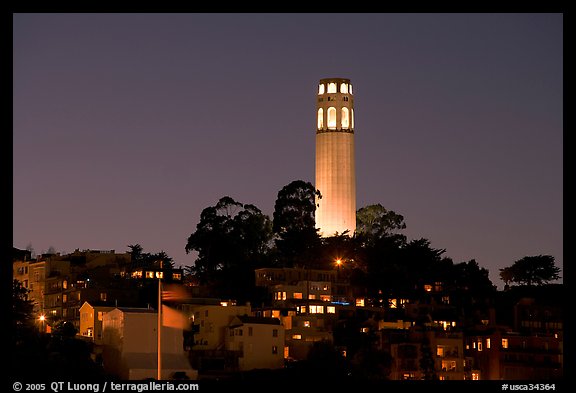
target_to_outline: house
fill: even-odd
[[[81,336],[89,338],[97,345],[102,345],[102,334],[104,315],[110,311],[114,310],[115,307],[92,304],[88,302],[84,302],[80,309],[80,328],[78,334]]]
[[[157,378],[158,364],[158,314],[156,310],[144,308],[126,308],[118,307],[103,315],[102,330],[103,351],[102,356],[104,370],[122,379],[129,380],[140,380],[148,378]],[[169,379],[175,373],[184,373],[191,379],[197,379],[198,372],[191,367],[184,346],[182,329],[163,326],[161,330],[161,379]]]
[[[227,351],[238,351],[238,371],[246,371],[256,369],[278,369],[284,367],[284,328],[281,324],[279,319],[275,318],[256,317],[248,316],[235,316],[227,329],[226,346]]]

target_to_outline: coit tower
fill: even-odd
[[[316,200],[317,207],[315,215],[316,225],[322,237],[327,237],[342,233],[347,230],[349,236],[353,236],[356,226],[356,197],[354,143],[354,110],[353,89],[349,79],[339,78],[329,78],[319,80],[316,109],[316,147],[315,186],[320,192],[322,198]]]

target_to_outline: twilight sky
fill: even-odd
[[[13,17],[13,246],[23,249],[30,246],[39,254],[52,247],[61,254],[86,249],[128,251],[128,245],[139,243],[149,253],[164,251],[180,266],[192,265],[195,256],[185,253],[186,240],[196,227],[202,210],[227,195],[242,203],[252,203],[271,217],[278,191],[293,180],[314,181],[315,143],[315,101],[319,79],[333,77],[349,78],[354,86],[357,195],[357,208],[377,203],[404,216],[408,239],[426,238],[457,263],[473,259],[490,271],[490,278],[500,289],[499,269],[527,255],[551,254],[563,268],[563,19],[562,13],[428,14],[330,14],[56,13],[15,13]]]

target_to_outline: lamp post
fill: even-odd
[[[39,320],[41,323],[41,333],[44,333],[44,326],[45,320],[46,318],[44,314],[41,314],[39,318]]]
[[[337,279],[335,285],[336,286],[335,290],[337,297],[339,294],[339,290],[338,290],[340,282],[340,266],[341,266],[343,262],[341,258],[337,258],[337,260],[335,261],[337,268]],[[338,296],[338,300],[340,300],[339,298]]]

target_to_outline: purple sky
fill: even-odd
[[[563,268],[563,21],[562,13],[432,14],[154,14],[30,13],[13,15],[13,245],[18,248],[32,247],[39,254],[52,247],[61,254],[86,249],[128,250],[130,244],[140,243],[146,252],[165,251],[179,266],[191,265],[195,257],[184,252],[187,237],[195,230],[201,211],[227,194],[239,202],[254,204],[271,217],[278,190],[295,179],[314,182],[315,138],[315,101],[319,79],[331,77],[349,78],[354,86],[357,193],[357,208],[376,203],[405,216],[407,238],[427,238],[456,262],[475,260],[490,271],[492,282],[501,287],[498,270],[527,255],[552,254]]]

